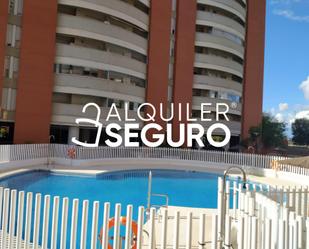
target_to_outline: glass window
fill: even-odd
[[[9,56],[5,56],[4,67],[4,77],[7,78],[9,77],[10,60],[10,57]]]
[[[9,0],[8,13],[12,15],[20,15],[22,14],[23,6],[23,0]]]
[[[241,97],[237,95],[229,94],[228,95],[228,100],[231,100],[229,101],[240,103],[241,101]]]
[[[13,15],[14,13],[15,4],[15,0],[9,0],[8,13]]]
[[[17,14],[20,15],[23,13],[23,0],[15,0],[18,1]]]
[[[8,46],[12,46],[13,40],[13,25],[9,24],[8,23],[7,28],[6,41],[6,45]]]
[[[13,79],[17,79],[18,77],[19,63],[19,58],[17,58],[13,57]]]
[[[209,93],[209,97],[212,98],[217,98],[218,96],[218,92],[210,90]]]
[[[129,110],[132,110],[133,112],[134,108],[134,102],[130,102],[129,105]]]

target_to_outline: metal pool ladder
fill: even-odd
[[[243,189],[246,189],[247,178],[246,173],[244,169],[238,166],[231,166],[224,172],[223,183],[223,198],[221,215],[221,232],[220,236],[222,241],[224,241],[225,233],[225,224],[226,210],[227,212],[226,205],[227,201],[226,190],[226,180],[229,173],[232,169],[237,169],[241,171],[243,179],[242,178],[243,184]]]
[[[149,172],[148,185],[148,190],[147,203],[147,207],[146,212],[148,217],[148,214],[150,214],[150,209],[153,207],[158,208],[165,207],[163,208],[168,208],[169,202],[169,198],[167,194],[162,194],[152,193],[152,171]],[[160,197],[165,199],[165,205],[151,205],[151,197]]]

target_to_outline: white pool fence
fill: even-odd
[[[246,189],[243,189],[243,184],[238,184],[233,181],[232,187],[228,181],[226,187],[226,199],[223,195],[223,181],[220,177],[218,185],[218,214],[222,214],[222,208],[227,207],[226,213],[231,216],[236,230],[236,237],[234,236],[235,241],[229,241],[233,244],[233,248],[244,249],[309,249],[309,195],[308,186],[300,187],[295,187],[283,186],[273,187],[253,184],[251,187],[247,184]],[[220,227],[222,216],[218,215],[218,234],[223,233],[222,228]],[[222,204],[226,201],[225,205]]]
[[[206,210],[196,215],[192,210],[184,214],[179,211],[171,212],[165,208],[158,209],[152,208],[147,212],[144,207],[122,206],[118,204],[112,207],[109,203],[91,202],[84,200],[63,198],[31,193],[0,187],[0,229],[0,248],[19,249],[29,248],[72,249],[97,249],[101,248],[108,249],[130,248],[139,249],[145,248],[152,249],[158,248],[213,249],[223,248],[254,249],[309,249],[308,188],[272,188],[268,186],[254,185],[244,190],[242,184],[226,182],[226,194],[227,206],[226,217],[222,217],[223,191],[223,180],[219,177],[218,188],[218,207],[217,211],[210,213]],[[221,226],[221,219],[224,219],[224,233]]]
[[[0,164],[6,162],[40,159],[46,159],[47,164],[51,162],[53,158],[55,159],[59,158],[71,160],[94,160],[118,158],[140,158],[161,159],[172,160],[195,161],[221,164],[234,165],[245,167],[253,167],[259,169],[272,169],[274,161],[282,160],[287,158],[283,157],[263,155],[217,151],[195,150],[189,149],[167,148],[149,148],[145,147],[131,148],[123,147],[113,148],[107,147],[87,148],[68,145],[52,144],[28,144],[24,145],[0,145]],[[309,169],[287,165],[280,165],[279,169],[280,171],[289,172],[301,175],[309,176]],[[69,153],[70,149],[74,151],[73,153]]]
[[[189,211],[184,214],[178,211],[172,211],[164,208],[147,210],[143,207],[112,205],[108,203],[90,202],[86,200],[72,199],[13,190],[5,187],[0,187],[0,249],[28,249],[32,248],[57,249],[122,249],[154,249],[158,248],[165,249],[216,249],[220,248],[241,249],[309,249],[308,187],[298,188],[285,186],[276,188],[259,185],[244,189],[235,183],[227,182],[225,197],[223,191],[223,181],[220,177],[218,184],[218,210],[210,212],[206,211],[196,215],[194,211]],[[207,162],[265,169],[272,169],[272,162],[283,158],[269,156],[224,152],[161,148],[112,148],[102,147],[90,149],[65,145],[43,145],[8,145],[0,146],[0,163],[13,162],[36,159],[44,159],[48,164],[51,158],[65,158],[69,160],[88,160],[112,158],[159,158]],[[308,176],[308,169],[298,168],[282,164],[281,170]],[[73,157],[68,153],[69,149],[74,149]],[[227,212],[222,212],[225,205]]]

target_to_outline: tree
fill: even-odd
[[[285,133],[286,129],[286,125],[284,122],[280,122],[275,119],[275,118],[268,114],[263,114],[262,124],[257,127],[251,127],[249,131],[250,136],[249,137],[249,143],[254,146],[257,147],[258,143],[262,143],[263,147],[268,149],[271,148],[280,147],[284,145],[286,140],[286,136]]]
[[[286,131],[286,125],[284,122],[280,122],[278,121],[273,117],[268,114],[264,114],[263,116],[262,127],[262,142],[265,148],[271,148],[280,147],[285,145],[286,137],[285,133]]]
[[[307,119],[296,119],[294,123],[292,125],[292,129],[293,137],[292,139],[295,144],[300,145],[309,145],[309,120]]]

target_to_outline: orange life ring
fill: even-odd
[[[74,159],[76,156],[76,150],[73,148],[69,148],[67,152],[67,154],[70,159]]]
[[[138,230],[138,226],[136,222],[134,221],[132,221],[132,225],[133,239],[134,240],[136,239]],[[109,229],[113,228],[115,225],[115,218],[111,218],[109,221],[108,226]],[[126,225],[127,221],[126,217],[120,217],[120,224],[124,226]],[[102,228],[99,235],[99,239],[102,245],[103,232],[103,228]],[[133,244],[132,249],[136,249],[137,248],[137,244],[135,242],[134,245]],[[108,247],[108,249],[113,249],[112,245],[109,242]]]

